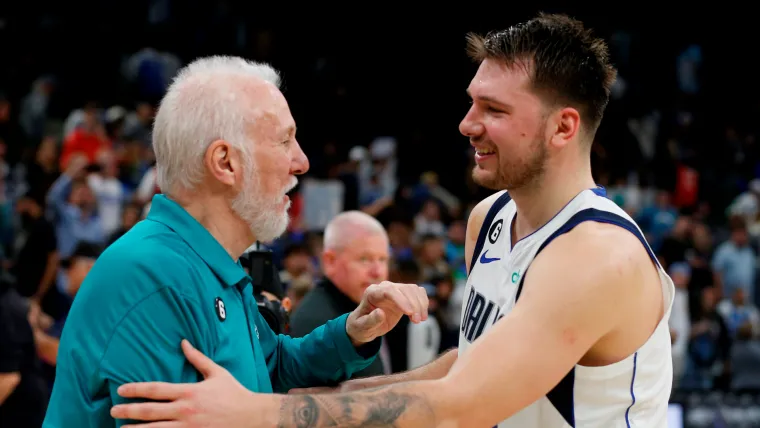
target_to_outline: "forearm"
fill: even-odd
[[[308,428],[331,427],[392,427],[397,428],[440,427],[457,427],[455,399],[450,393],[451,388],[447,388],[442,380],[405,383],[346,394],[296,395],[276,396],[280,402],[277,426],[281,428],[292,427]]]
[[[267,343],[276,343],[273,354],[267,358],[273,385],[276,391],[285,392],[289,389],[336,383],[351,377],[354,373],[367,367],[379,350],[380,345],[379,340],[357,347],[353,345],[345,330],[346,317],[342,316],[329,321],[302,338],[293,338],[285,336],[271,336]],[[264,327],[260,324],[259,331],[263,331]],[[269,335],[272,330],[268,330],[265,334]]]
[[[0,405],[2,405],[7,398],[11,395],[18,385],[20,383],[21,377],[19,372],[14,372],[10,373],[0,373]]]
[[[432,362],[416,369],[405,372],[384,376],[379,376],[357,379],[346,382],[348,384],[348,390],[355,390],[379,387],[396,383],[440,379],[447,375],[449,371],[457,359],[458,353],[457,349],[452,349],[441,356]]]
[[[41,360],[53,366],[57,365],[57,357],[59,346],[59,340],[46,334],[40,330],[35,330],[34,335],[37,352]]]

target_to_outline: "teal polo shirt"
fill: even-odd
[[[187,339],[203,353],[225,368],[248,390],[262,393],[285,392],[292,388],[329,384],[346,379],[372,362],[381,347],[379,339],[356,349],[351,343],[345,328],[347,314],[332,320],[303,338],[275,335],[259,313],[252,292],[251,281],[238,262],[234,261],[214,237],[179,205],[161,194],[153,198],[150,215],[102,253],[82,285],[69,314],[61,337],[55,383],[43,427],[92,427],[119,426],[128,421],[114,421],[109,414],[112,405],[126,402],[115,392],[120,385],[131,382],[158,381],[181,383],[201,381],[202,377],[186,360],[180,348],[181,339]]]

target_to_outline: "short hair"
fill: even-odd
[[[153,147],[156,159],[157,184],[163,193],[169,194],[178,188],[191,189],[200,182],[203,176],[203,156],[210,144],[217,139],[225,139],[249,156],[250,149],[246,143],[245,130],[252,120],[252,114],[241,101],[245,82],[259,78],[280,88],[280,74],[268,64],[255,62],[236,57],[222,56],[213,56],[197,59],[179,71],[161,102],[155,117],[153,133]]]
[[[360,211],[346,211],[335,216],[328,224],[325,229],[323,241],[323,248],[326,250],[339,250],[347,246],[354,240],[358,238],[363,234],[368,234],[372,235],[379,234],[387,238],[387,234],[382,224],[374,217]]]
[[[547,104],[553,106],[565,104],[577,108],[583,120],[588,121],[588,130],[592,135],[600,123],[609,98],[610,90],[618,72],[610,63],[608,47],[602,39],[595,38],[589,29],[584,28],[583,23],[564,15],[540,13],[538,17],[502,31],[490,33],[485,37],[469,33],[467,53],[477,63],[489,58],[504,61],[509,68],[515,65],[524,67],[529,72],[532,90]]]

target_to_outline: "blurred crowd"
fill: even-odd
[[[636,96],[637,76],[627,57],[626,33],[617,33],[611,41],[621,72],[591,158],[598,183],[608,188],[608,195],[639,223],[678,288],[671,319],[676,389],[760,392],[760,297],[758,266],[760,239],[760,160],[754,124],[710,121],[711,108],[701,97],[700,68],[703,62],[699,45],[688,45],[672,60],[676,65],[675,87],[668,105],[645,105]],[[54,377],[58,342],[69,309],[85,276],[100,253],[146,215],[157,189],[151,145],[151,124],[162,92],[183,61],[172,53],[146,48],[131,54],[122,66],[122,84],[133,89],[130,101],[105,105],[96,97],[61,116],[48,109],[56,97],[57,76],[37,77],[27,94],[19,97],[0,95],[0,311],[0,412],[42,412]],[[457,142],[465,169],[453,173],[465,183],[451,190],[443,184],[453,171],[431,167],[399,173],[403,141],[393,135],[374,135],[364,144],[339,144],[329,141],[310,154],[312,168],[292,194],[291,223],[285,236],[263,245],[272,252],[283,288],[273,299],[285,300],[292,319],[304,318],[300,306],[324,279],[324,229],[341,212],[356,210],[378,219],[388,236],[387,270],[371,273],[371,277],[425,285],[431,302],[431,319],[422,335],[404,323],[403,340],[388,341],[380,373],[396,372],[419,366],[457,344],[465,276],[464,243],[468,212],[487,192],[468,179],[474,161],[464,138]],[[332,278],[340,295],[352,295]],[[424,157],[451,155],[442,151]]]

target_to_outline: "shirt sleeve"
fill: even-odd
[[[99,375],[108,388],[113,405],[137,401],[121,398],[116,391],[120,385],[133,382],[158,381],[177,383],[190,383],[202,380],[195,368],[187,361],[181,349],[181,340],[186,338],[197,348],[206,355],[213,355],[210,343],[204,339],[203,331],[196,320],[203,320],[200,305],[169,287],[164,287],[148,296],[133,308],[129,312],[121,321],[109,342],[100,364]],[[116,427],[129,422],[125,420],[116,421]]]
[[[295,338],[285,335],[275,335],[261,315],[257,314],[256,324],[260,334],[260,341],[266,360],[274,391],[283,393],[293,388],[316,386],[331,384],[350,378],[352,374],[365,368],[373,362],[380,349],[381,342],[380,338],[359,347],[354,347],[346,332],[347,313],[324,324],[303,337]]]

